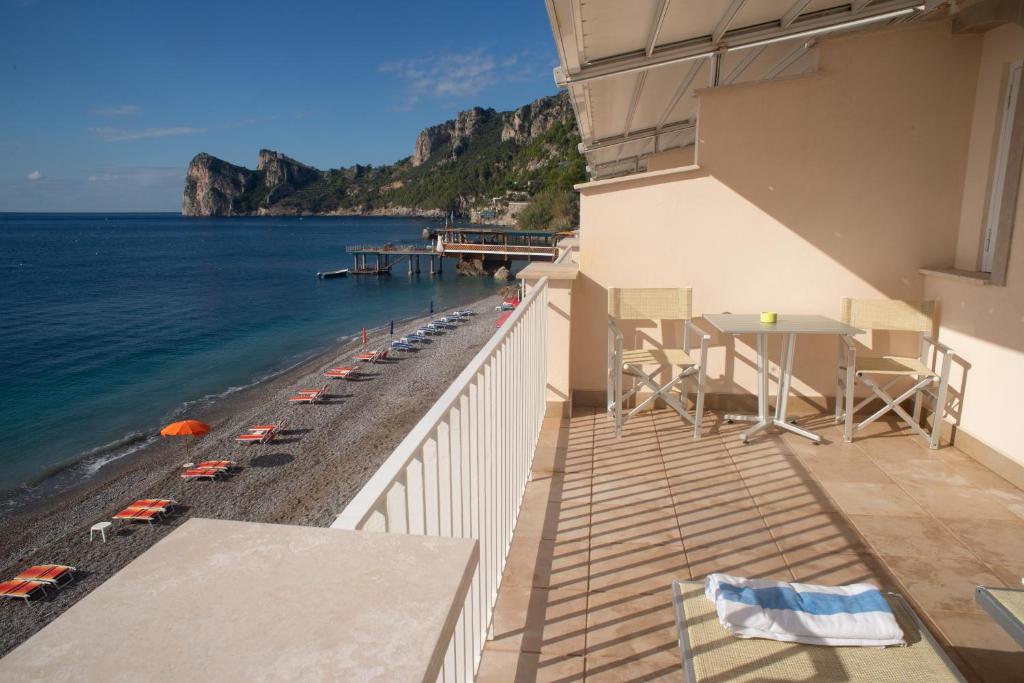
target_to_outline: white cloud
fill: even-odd
[[[95,108],[89,111],[96,116],[111,117],[130,116],[136,114],[140,111],[139,105],[133,104],[124,104],[114,106]]]
[[[424,98],[461,98],[471,96],[503,82],[519,80],[525,68],[539,74],[545,68],[533,61],[528,53],[499,57],[491,54],[481,48],[467,52],[445,52],[417,58],[385,63],[379,66],[379,72],[393,74],[406,83],[404,107],[410,107]]]
[[[175,211],[180,209],[182,193],[186,171],[183,167],[131,166],[112,166],[93,169],[77,177],[46,177],[46,182],[0,181],[0,211]]]
[[[34,170],[27,174],[26,179],[30,181],[39,181],[45,178],[44,174],[38,170]]]
[[[90,129],[95,137],[106,142],[115,142],[180,135],[196,134],[206,132],[206,128],[180,126],[178,127],[153,127],[138,129],[126,129],[110,127],[103,127]]]

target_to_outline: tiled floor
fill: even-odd
[[[838,429],[826,418],[809,418],[803,422],[824,435],[827,443],[817,447],[795,436],[761,436],[744,446],[735,435],[741,429],[713,415],[711,433],[697,443],[675,414],[664,410],[635,417],[618,440],[605,416],[581,410],[569,421],[548,420],[516,529],[495,612],[492,640],[487,645],[478,677],[481,681],[682,680],[669,588],[672,579],[700,578],[713,571],[826,584],[868,581],[905,594],[949,649],[969,680],[1024,680],[1024,654],[973,601],[974,585],[1019,586],[1024,572],[1024,492],[951,447],[930,452],[919,439],[889,424],[878,424],[853,445],[842,443]]]

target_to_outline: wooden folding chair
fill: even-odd
[[[711,338],[692,322],[691,289],[660,288],[632,289],[613,288],[608,290],[608,410],[614,418],[616,434],[621,434],[622,427],[627,420],[659,399],[694,426],[694,439],[700,439],[708,342]],[[631,320],[680,320],[684,323],[683,349],[646,349],[624,350],[624,336],[617,322]],[[696,377],[696,395],[693,413],[688,412],[683,403],[686,399],[688,379]],[[627,412],[625,406],[630,399],[645,387],[654,392]],[[669,382],[659,385],[655,378],[667,368],[673,373]],[[699,339],[700,357],[696,360],[691,354],[691,338]],[[623,378],[627,376],[633,378],[633,386],[624,391]],[[681,393],[678,399],[672,392],[677,389]],[[654,372],[645,371],[653,366]]]
[[[854,434],[890,411],[926,439],[930,448],[937,448],[946,401],[953,350],[931,337],[934,324],[935,301],[872,300],[843,298],[841,316],[843,322],[862,329],[920,333],[919,355],[915,357],[889,355],[879,356],[861,356],[856,353],[854,342],[846,336],[839,336],[836,421],[844,421],[844,441],[851,442]],[[854,423],[855,413],[876,398],[882,400],[884,406],[860,422]],[[933,413],[930,433],[921,426],[922,399],[929,399]],[[858,382],[871,390],[872,394],[854,405],[854,388]],[[914,396],[913,414],[909,414],[900,404]],[[902,380],[910,379],[910,385],[897,393],[892,389]],[[936,364],[941,356],[938,372],[930,360],[934,354]]]

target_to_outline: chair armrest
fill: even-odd
[[[623,334],[613,318],[609,317],[607,322],[609,333],[612,334],[617,342],[622,343],[624,338]]]
[[[939,342],[928,335],[923,335],[923,342],[932,347],[938,352],[950,356],[954,355],[954,351],[948,346]]]

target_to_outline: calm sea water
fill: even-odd
[[[345,245],[418,240],[424,224],[423,220],[376,218],[266,218],[186,219],[174,214],[0,214],[0,426],[0,491],[22,488],[72,461],[80,475],[136,447],[164,423],[183,414],[189,404],[249,385],[361,330],[428,311],[431,301],[440,308],[465,304],[498,289],[491,278],[459,278],[449,262],[442,278],[423,275],[409,279],[403,263],[392,277],[317,280],[315,272],[351,266]]]

